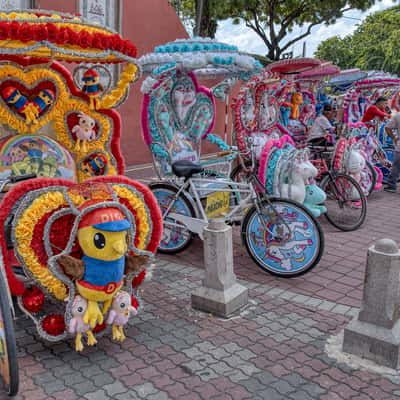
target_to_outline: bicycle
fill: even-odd
[[[311,152],[314,156],[311,162],[315,165],[320,174],[316,178],[319,183],[320,188],[326,193],[327,198],[324,204],[327,209],[325,216],[329,223],[343,231],[352,231],[358,229],[365,221],[367,210],[366,198],[364,192],[359,184],[355,179],[348,175],[330,168],[328,166],[327,160],[331,158],[332,151],[325,146],[315,146],[310,148]]]
[[[187,249],[196,233],[202,240],[204,227],[207,226],[210,215],[215,216],[218,212],[228,224],[241,221],[241,237],[250,256],[261,269],[274,275],[287,278],[298,276],[308,272],[317,265],[322,255],[324,246],[324,237],[318,221],[304,206],[291,200],[275,198],[264,194],[264,190],[255,173],[249,173],[247,182],[235,182],[230,179],[216,179],[194,175],[203,173],[203,167],[190,161],[177,161],[171,165],[176,180],[151,183],[149,187],[157,198],[163,215],[164,235],[158,250],[163,253],[176,253]],[[242,164],[243,159],[237,154]]]

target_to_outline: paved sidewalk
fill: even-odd
[[[240,227],[234,227],[234,253],[235,271],[238,276],[244,279],[265,284],[285,290],[289,290],[302,295],[310,295],[333,303],[332,307],[338,304],[350,307],[359,307],[361,301],[366,259],[368,247],[381,238],[390,238],[400,243],[400,192],[395,195],[381,191],[373,194],[368,198],[366,223],[355,232],[343,232],[339,231],[328,223],[325,218],[320,218],[325,238],[325,250],[319,265],[309,272],[301,277],[289,279],[277,278],[260,270],[248,255],[240,237]],[[200,240],[196,239],[194,244],[183,252],[173,256],[163,256],[167,261],[203,268],[203,247]]]
[[[106,337],[100,339],[96,348],[86,348],[82,355],[74,352],[71,341],[55,344],[47,343],[38,338],[31,321],[22,316],[17,322],[21,391],[17,399],[25,400],[48,399],[66,400],[73,399],[144,399],[148,400],[179,399],[229,400],[252,399],[327,400],[400,399],[400,375],[390,377],[352,368],[327,356],[325,352],[325,345],[328,338],[342,330],[360,305],[367,247],[381,237],[391,237],[399,242],[400,222],[399,194],[378,193],[373,196],[368,203],[368,216],[365,226],[358,231],[349,233],[339,232],[323,222],[326,242],[325,252],[319,266],[305,276],[294,279],[278,279],[262,272],[248,256],[239,239],[239,229],[235,227],[235,271],[250,290],[250,305],[239,315],[226,321],[192,310],[190,306],[190,292],[200,285],[203,276],[202,263],[202,243],[196,240],[187,251],[175,256],[161,256],[153,279],[143,291],[144,309],[132,322],[127,331],[128,339],[122,344],[116,344]],[[7,398],[0,393],[0,399]]]
[[[309,296],[297,296],[295,292],[283,291],[261,283],[242,281],[250,290],[250,304],[241,314],[228,320],[193,311],[190,306],[190,292],[201,283],[203,272],[199,268],[183,266],[163,261],[159,265],[153,281],[144,289],[145,310],[137,316],[127,330],[129,338],[122,345],[113,343],[107,338],[101,338],[96,348],[86,348],[82,355],[73,352],[70,341],[59,344],[48,344],[37,338],[31,322],[23,317],[18,322],[19,363],[21,368],[21,394],[17,399],[56,399],[65,400],[81,398],[92,400],[114,399],[118,400],[131,399],[161,400],[166,399],[203,400],[244,399],[338,400],[391,399],[400,398],[400,376],[389,379],[373,373],[353,369],[330,358],[323,352],[328,336],[340,331],[349,320],[354,309],[335,308],[327,312],[325,302]]]

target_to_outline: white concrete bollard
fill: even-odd
[[[220,316],[227,317],[248,303],[248,289],[237,283],[233,268],[232,229],[230,226],[226,225],[223,219],[212,219],[204,230],[204,248],[205,276],[202,287],[196,289],[192,294],[191,299],[193,308],[212,313]]]
[[[364,286],[362,306],[358,316],[344,329],[343,351],[371,360],[380,365],[395,369],[400,368],[400,252],[397,244],[391,239],[381,239],[369,248]]]

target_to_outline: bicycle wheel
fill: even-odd
[[[230,175],[230,179],[235,182],[242,183],[248,182],[248,179],[252,172],[248,172],[244,170],[242,164],[238,164],[232,171]],[[252,162],[250,161],[245,161],[245,166],[246,168],[250,168],[252,166]]]
[[[172,254],[182,251],[189,246],[194,235],[181,223],[172,218],[167,215],[164,219],[163,230],[163,235],[158,250],[162,253],[167,253]],[[150,188],[157,199],[163,216],[164,214],[175,197],[179,189],[173,185],[166,183],[157,183],[150,185]],[[195,218],[194,217],[196,216],[194,208],[187,196],[182,192],[171,208],[169,213],[179,214]],[[171,224],[177,224],[181,226],[175,226]]]
[[[373,191],[376,184],[377,176],[375,170],[373,166],[370,162],[367,161],[365,167],[362,172],[362,177],[360,183],[361,186],[366,196],[370,195]]]
[[[337,228],[343,231],[351,231],[355,230],[361,226],[365,220],[367,208],[366,198],[363,191],[358,183],[351,177],[345,174],[339,173],[331,176],[326,174],[320,185],[321,189],[325,191],[327,198],[324,204],[327,209],[325,216],[330,223]]]
[[[17,357],[17,350],[16,345],[15,330],[11,312],[10,304],[11,298],[8,294],[5,278],[2,272],[0,272],[0,374],[4,389],[5,389],[10,396],[14,396],[18,393],[19,385],[19,377]],[[2,266],[1,270],[4,270],[4,266]],[[4,262],[1,259],[0,262]]]
[[[242,239],[250,256],[262,270],[281,277],[289,278],[298,276],[307,272],[317,265],[322,255],[324,247],[324,236],[319,224],[313,215],[302,205],[291,200],[283,199],[269,199],[269,201],[263,200],[258,211],[256,205],[250,208],[243,221],[241,231]]]

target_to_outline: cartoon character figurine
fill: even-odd
[[[89,176],[95,176],[104,175],[107,165],[107,160],[105,156],[101,154],[96,154],[92,156],[91,156],[83,161],[82,164],[82,171]]]
[[[78,115],[79,119],[79,123],[72,128],[72,132],[76,135],[77,139],[76,140],[75,150],[79,151],[81,150],[86,153],[87,149],[86,143],[95,139],[96,135],[94,128],[96,123],[94,119],[84,113],[79,113]]]
[[[83,86],[82,91],[89,96],[90,102],[90,109],[96,109],[99,104],[99,97],[103,90],[102,86],[99,82],[100,78],[98,72],[93,69],[88,69],[83,75]]]
[[[26,145],[27,150],[32,173],[38,174],[39,170],[40,167],[42,163],[43,151],[43,145],[40,140],[33,140],[33,139],[28,141]]]
[[[26,124],[33,124],[37,123],[36,114],[36,107],[23,95],[22,95],[18,89],[12,86],[6,86],[2,91],[2,97],[6,103],[15,108],[17,112],[25,115]]]
[[[298,119],[300,114],[300,106],[303,102],[303,98],[301,93],[300,92],[296,92],[292,94],[291,102],[292,106],[290,118],[293,119]]]
[[[55,95],[53,91],[49,89],[44,89],[39,92],[39,94],[34,98],[33,103],[33,105],[36,109],[36,113],[35,115],[36,119],[38,118],[40,113],[44,111],[45,109],[53,103],[55,99]]]
[[[113,339],[121,342],[126,339],[123,328],[127,323],[129,319],[130,315],[137,315],[137,309],[131,305],[131,296],[126,291],[121,291],[115,295],[112,304],[112,308],[110,312],[107,320],[107,324],[112,325],[112,335]]]
[[[280,102],[280,114],[281,118],[280,120],[283,126],[287,127],[289,123],[289,119],[291,112],[292,104],[286,102],[282,102],[281,104]]]
[[[82,343],[82,334],[86,332],[87,338],[87,344],[90,346],[94,345],[98,342],[90,329],[89,325],[83,322],[83,316],[87,309],[87,300],[82,297],[78,295],[73,299],[71,314],[72,312],[72,318],[69,323],[69,332],[72,334],[76,334],[75,343],[75,350],[79,352],[83,350],[84,347]]]
[[[122,287],[124,274],[128,274],[139,270],[148,260],[148,256],[127,255],[127,232],[132,225],[119,208],[113,207],[104,208],[104,203],[88,200],[80,209],[83,215],[78,227],[77,238],[84,255],[81,260],[68,255],[61,255],[58,259],[59,263],[64,267],[64,271],[74,280],[79,294],[88,301],[88,306],[83,316],[83,324],[89,324],[92,329],[98,324],[103,324],[104,316],[112,304],[114,297]],[[99,302],[103,303],[102,311],[100,311]],[[90,211],[85,211],[86,207],[90,207]],[[95,208],[97,204],[100,208]]]

